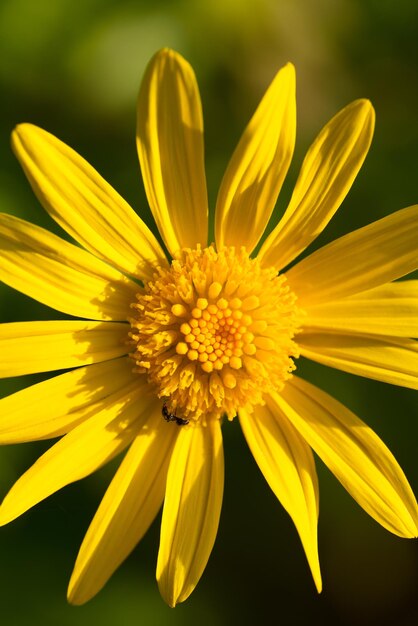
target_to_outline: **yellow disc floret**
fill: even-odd
[[[254,405],[262,403],[265,392],[280,390],[295,368],[293,359],[299,355],[293,337],[300,324],[301,313],[296,304],[296,298],[287,285],[285,276],[279,275],[273,268],[263,269],[257,259],[250,259],[245,249],[224,248],[217,252],[214,247],[198,248],[194,250],[184,249],[168,269],[160,268],[133,305],[134,315],[130,321],[132,328],[131,337],[135,344],[134,357],[138,371],[146,373],[159,394],[179,416],[192,420],[219,418],[224,413],[231,419],[241,407],[251,411]]]

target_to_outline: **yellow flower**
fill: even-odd
[[[202,111],[192,67],[174,51],[162,50],[151,61],[141,87],[138,106],[137,145],[148,201],[171,261],[147,226],[97,172],[70,148],[44,130],[24,123],[13,132],[13,147],[39,200],[50,214],[82,247],[75,246],[38,227],[6,214],[0,218],[1,257],[0,278],[14,288],[63,313],[86,319],[3,324],[1,328],[2,375],[11,376],[65,369],[70,371],[1,399],[1,443],[10,443],[63,436],[15,483],[0,508],[0,523],[7,523],[66,484],[87,476],[123,450],[129,448],[101,503],[81,546],[69,587],[69,601],[79,605],[96,594],[145,533],[164,501],[157,571],[161,596],[172,606],[188,598],[202,574],[215,541],[223,491],[222,419],[238,416],[246,440],[266,480],[296,525],[318,590],[322,589],[317,547],[318,488],[312,447],[358,503],[384,527],[403,538],[417,535],[417,505],[408,482],[387,447],[358,417],[324,392],[293,374],[299,355],[348,372],[407,387],[418,388],[418,320],[418,281],[391,282],[418,268],[418,206],[406,208],[336,240],[286,269],[325,227],[345,197],[366,156],[373,134],[374,112],[368,100],[357,100],[342,110],[322,130],[307,153],[289,205],[280,221],[254,254],[270,218],[293,154],[296,122],[294,67],[289,63],[277,74],[244,132],[224,175],[216,204],[214,242],[208,234],[208,209],[204,168]]]

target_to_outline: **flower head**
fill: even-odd
[[[0,216],[0,279],[50,307],[81,319],[3,324],[0,331],[3,376],[67,369],[64,373],[0,400],[0,442],[11,443],[62,436],[15,484],[0,507],[0,522],[4,525],[63,486],[90,474],[123,450],[128,449],[96,513],[79,552],[69,587],[69,601],[79,605],[94,596],[137,544],[164,503],[157,571],[160,592],[171,606],[188,598],[202,574],[216,537],[223,491],[222,425],[238,416],[245,438],[265,478],[296,525],[318,590],[322,589],[317,546],[318,488],[312,448],[358,502],[381,525],[401,537],[417,536],[417,504],[404,474],[384,444],[359,418],[326,393],[295,375],[299,355],[349,372],[416,389],[418,381],[418,287],[418,281],[392,282],[417,268],[418,206],[406,208],[334,241],[288,268],[325,227],[349,190],[367,154],[374,127],[374,111],[368,100],[357,100],[338,113],[320,133],[306,155],[288,208],[267,238],[263,237],[293,154],[296,127],[295,73],[290,63],[277,74],[248,125],[230,161],[219,190],[215,214],[215,242],[208,241],[208,210],[203,151],[203,122],[198,88],[190,65],[174,51],[162,50],[151,60],[139,94],[137,136],[138,152],[148,201],[169,257],[147,226],[98,173],[70,148],[42,129],[23,123],[13,132],[13,147],[44,209],[83,247],[78,247],[38,227],[8,215]]]
[[[251,259],[244,248],[238,251],[233,247],[223,247],[217,252],[213,246],[207,248],[185,249],[169,268],[160,270],[153,281],[148,282],[145,294],[138,294],[138,302],[133,305],[135,313],[131,321],[135,350],[132,354],[140,372],[146,374],[150,383],[154,384],[158,396],[168,398],[171,405],[191,421],[204,423],[209,419],[219,419],[225,414],[231,419],[236,415],[238,407],[252,411],[252,407],[263,403],[264,394],[273,389],[280,391],[294,368],[292,357],[299,356],[293,337],[300,324],[296,298],[287,285],[284,276],[278,276],[274,268],[263,269],[257,259]]]

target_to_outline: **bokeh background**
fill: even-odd
[[[17,122],[34,122],[52,132],[83,154],[152,226],[137,163],[134,139],[136,94],[146,63],[156,50],[167,45],[180,51],[194,66],[200,86],[205,117],[207,170],[210,199],[213,207],[222,173],[241,132],[273,75],[288,59],[296,64],[298,85],[298,141],[292,168],[278,204],[276,218],[284,211],[304,153],[317,132],[338,109],[357,97],[370,97],[378,113],[375,139],[365,164],[343,206],[313,247],[417,201],[418,93],[418,4],[412,0],[132,0],[0,0],[0,209],[60,232],[36,201],[9,147],[10,131]],[[159,529],[159,518],[132,555],[95,599],[83,607],[69,607],[65,599],[66,587],[79,544],[113,472],[115,464],[53,496],[0,532],[0,604],[3,624],[82,625],[154,625],[307,624],[412,626],[418,624],[418,544],[390,535],[365,514],[318,461],[321,490],[319,541],[325,592],[317,595],[294,527],[269,490],[244,443],[237,422],[225,426],[226,480],[223,511],[217,541],[203,578],[189,601],[173,610],[163,604],[154,579]],[[336,396],[372,426],[387,443],[403,467],[413,487],[418,490],[417,430],[418,402],[414,392],[336,372],[301,360],[297,366],[302,374]],[[48,444],[44,442],[0,449],[0,487],[2,495]],[[0,311],[2,321],[64,318],[1,284]],[[2,381],[0,389],[3,396],[42,379],[42,375]]]

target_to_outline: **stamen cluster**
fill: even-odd
[[[263,269],[256,259],[250,259],[245,249],[225,248],[218,252],[212,247],[198,249],[184,249],[169,269],[159,268],[154,278],[137,297],[137,302],[132,305],[135,313],[131,321],[132,330],[131,335],[136,347],[133,355],[139,372],[147,373],[150,382],[156,386],[158,395],[166,401],[172,411],[191,420],[218,418],[224,413],[231,419],[241,407],[251,411],[253,406],[262,403],[265,391],[279,390],[294,368],[293,358],[299,356],[293,337],[299,325],[301,313],[296,306],[296,297],[290,290],[283,275],[279,276],[273,268]]]

